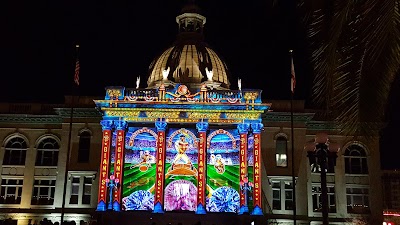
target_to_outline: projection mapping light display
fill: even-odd
[[[197,165],[198,157],[198,143],[196,135],[197,131],[194,129],[187,129],[183,128],[181,129],[169,129],[166,138],[166,148],[165,171],[165,188],[164,207],[166,211],[177,211],[175,210],[195,211],[197,206],[197,174],[198,163]]]
[[[210,212],[228,212],[237,213],[240,207],[239,164],[239,153],[240,135],[236,129],[225,130],[221,129],[215,129],[208,132],[206,162],[207,160],[206,197],[206,210]],[[196,129],[176,128],[167,129],[166,137],[164,197],[164,211],[196,211],[197,204],[198,160],[198,134]],[[122,184],[122,210],[146,210],[150,211],[154,209],[154,200],[156,176],[156,146],[157,134],[154,128],[136,128],[130,127],[126,135],[123,179]],[[248,167],[249,181],[252,181],[253,169],[253,139],[250,134],[248,141]],[[114,164],[114,158],[111,158],[110,166]],[[113,173],[113,165],[109,171]],[[115,146],[114,139],[111,146]],[[250,197],[249,203],[253,202]]]
[[[238,212],[240,206],[239,191],[239,140],[240,142],[238,130],[224,130],[221,129],[217,130],[211,130],[207,140],[207,174],[206,205],[206,210],[210,212]]]
[[[152,210],[154,206],[154,191],[156,171],[155,162],[156,141],[157,135],[153,129],[147,128],[130,128],[126,136],[125,149],[125,158],[122,189],[122,210]]]
[[[247,166],[248,174],[248,181],[252,183],[254,183],[254,176],[253,178],[254,170],[254,157],[253,153],[254,147],[254,138],[253,134],[249,134],[251,135],[248,135],[248,145],[247,156],[248,168]],[[249,194],[248,201],[248,205],[249,211],[252,211],[253,209],[253,201],[252,194]]]

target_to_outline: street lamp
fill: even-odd
[[[336,164],[337,153],[341,147],[336,143],[330,143],[327,133],[317,133],[314,142],[310,142],[305,145],[305,150],[307,150],[309,161],[313,172],[320,172],[321,176],[321,187],[322,209],[323,225],[329,225],[328,218],[328,211],[329,213],[328,203],[327,186],[326,173],[328,168],[328,164],[335,166]]]
[[[107,177],[106,182],[106,184],[109,189],[109,199],[108,210],[113,210],[113,199],[114,191],[117,187],[118,188],[119,181],[118,177],[116,180],[115,177],[113,174],[111,174],[109,180]]]

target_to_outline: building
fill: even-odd
[[[330,143],[336,143],[340,148],[336,162],[327,168],[327,180],[330,224],[347,224],[358,219],[374,224],[382,224],[382,192],[378,141],[368,141],[361,137],[344,137],[332,122],[319,120],[317,112],[305,109],[304,101],[294,101],[294,143],[291,142],[291,117],[289,101],[261,101],[261,90],[242,89],[238,80],[238,90],[233,90],[229,78],[229,70],[215,51],[205,43],[202,33],[206,20],[194,4],[184,6],[181,14],[176,17],[180,32],[175,43],[151,63],[148,80],[146,88],[107,87],[105,97],[93,97],[67,98],[65,104],[57,105],[33,104],[2,104],[0,110],[0,138],[3,144],[0,153],[1,175],[0,215],[5,219],[10,218],[20,225],[37,223],[45,218],[53,221],[60,221],[62,215],[66,221],[94,221],[104,224],[114,224],[130,222],[160,224],[251,224],[293,224],[293,197],[296,196],[296,220],[298,224],[321,224],[321,175],[311,167],[305,147],[314,141],[317,134],[327,133]],[[221,203],[213,193],[229,193],[235,198],[227,198]],[[178,205],[178,197],[185,197]],[[292,175],[292,164],[295,173],[294,180]],[[295,196],[293,190],[293,179],[295,183]],[[250,183],[255,183],[249,192]]]
[[[384,205],[384,221],[388,223],[390,222],[394,225],[395,224],[400,224],[400,172],[397,170],[383,170],[382,182],[383,195]]]

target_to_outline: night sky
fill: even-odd
[[[79,88],[80,95],[105,96],[104,87],[116,85],[135,87],[136,76],[141,76],[141,87],[146,87],[147,71],[151,61],[172,44],[179,29],[174,19],[179,14],[185,0],[124,1],[73,0],[65,1],[17,1],[7,0],[0,9],[2,31],[0,37],[1,42],[0,63],[2,83],[0,90],[0,101],[5,102],[62,102],[65,96],[71,93],[76,55],[75,45],[80,44],[79,58],[81,67],[80,74],[81,84]],[[231,74],[231,89],[237,89],[237,77],[242,78],[242,88],[256,88],[263,89],[263,98],[268,99],[290,99],[290,64],[289,49],[294,49],[294,56],[297,81],[295,99],[307,99],[310,89],[311,67],[308,61],[307,43],[303,29],[298,25],[302,19],[296,14],[294,0],[286,0],[272,8],[272,1],[249,0],[245,1],[209,0],[197,0],[198,4],[207,20],[204,33],[207,42],[221,57],[226,62]],[[395,115],[400,113],[399,106],[393,103],[400,98],[398,88],[400,81],[396,81],[397,87],[392,92],[387,118],[389,129],[385,130],[383,148],[386,168],[400,167],[389,154],[393,154],[395,146],[394,127],[400,126],[400,121]]]

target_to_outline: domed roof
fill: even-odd
[[[211,86],[222,89],[229,89],[230,85],[228,78],[228,70],[226,65],[220,58],[217,53],[204,42],[203,29],[206,19],[205,17],[199,14],[200,9],[191,2],[182,8],[182,14],[176,17],[176,21],[179,26],[179,33],[175,42],[172,46],[167,49],[151,63],[149,69],[148,88],[153,88],[157,86],[162,82],[171,81],[177,83],[181,83],[193,88],[198,87],[204,82],[214,84]]]

